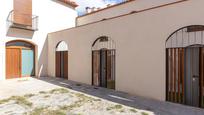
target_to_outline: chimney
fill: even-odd
[[[107,4],[106,8],[107,7],[110,7],[111,5],[112,4]]]
[[[92,7],[91,10],[91,12],[93,12],[97,10],[95,7]]]
[[[86,13],[91,13],[92,12],[90,7],[86,7]]]

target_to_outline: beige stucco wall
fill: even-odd
[[[174,2],[180,1],[182,0],[150,0],[152,1],[148,0],[136,0],[120,5],[119,6],[106,9],[99,12],[93,13],[89,15],[82,16],[77,18],[77,26],[78,26],[94,22],[99,21],[103,19],[106,19],[117,16],[129,13],[133,11],[138,11],[154,7]]]
[[[9,12],[13,10],[13,0],[1,0],[0,3],[0,12],[1,10],[0,17],[0,80],[4,80],[6,77],[6,55],[5,48],[6,42],[17,39],[29,41],[37,45],[36,54],[36,76],[47,76],[47,40],[47,35],[49,32],[56,31],[60,29],[64,29],[68,27],[74,27],[75,25],[75,19],[77,16],[77,12],[72,8],[63,5],[58,3],[53,0],[32,0],[32,9],[33,15],[35,15],[39,16],[38,25],[38,31],[33,32],[20,29],[9,29],[8,31],[7,24],[7,18],[9,14]]]
[[[48,34],[48,76],[55,76],[55,47],[58,42],[62,40],[68,43],[69,51],[69,79],[72,80],[89,84],[91,84],[91,46],[95,39],[100,36],[104,35],[108,36],[116,42],[116,90],[127,92],[133,94],[156,99],[161,100],[165,100],[165,42],[169,35],[179,28],[189,25],[204,25],[204,18],[203,14],[204,8],[203,6],[204,2],[203,0],[189,0],[189,1],[155,9],[110,20],[108,20],[93,24],[75,28],[60,31]]]

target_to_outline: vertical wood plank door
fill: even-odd
[[[201,102],[200,100],[200,105],[203,109],[204,107],[204,48],[202,48],[204,47],[200,48],[200,98]]]
[[[100,87],[104,87],[107,88],[107,51],[109,51],[105,49],[101,49],[100,52]]]
[[[63,61],[64,59],[63,63],[64,61],[63,66],[64,71],[62,72],[64,72],[64,76],[62,76],[66,79],[68,79],[68,51],[64,51],[63,54]]]
[[[32,0],[13,0],[14,12],[14,22],[18,24],[29,25],[31,26],[32,24]]]
[[[166,88],[167,92],[166,95],[167,101],[169,101],[177,103],[185,103],[183,102],[184,96],[184,63],[184,48],[170,48],[166,50],[167,63],[166,64],[166,71],[167,75],[166,82],[167,84]]]
[[[61,60],[60,62],[61,59],[60,53],[61,54],[60,52],[56,52],[56,77],[61,77]]]
[[[19,78],[21,75],[21,50],[17,48],[7,48],[6,51],[6,79],[17,78]]]
[[[114,69],[115,64],[115,50],[107,50],[107,88],[111,89],[115,89],[115,72],[114,74],[115,68]]]
[[[99,51],[95,50],[97,51],[92,51],[92,80],[93,78],[92,82],[94,82],[92,84],[96,86],[99,86],[100,82],[99,77],[100,79],[100,51]]]

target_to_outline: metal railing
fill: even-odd
[[[7,28],[13,28],[24,29],[33,31],[37,31],[38,29],[38,16],[26,14],[18,13],[20,12],[14,12],[13,10],[11,11],[10,11],[8,16],[7,19]],[[17,17],[23,18],[29,22],[29,25],[27,22],[27,25],[25,21],[25,23],[20,23],[17,21],[16,20],[14,15],[19,16]]]

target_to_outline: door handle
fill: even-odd
[[[199,78],[199,75],[193,75],[193,78]]]
[[[196,80],[197,79],[199,79],[199,76],[197,75],[193,75],[192,79],[194,83]]]

